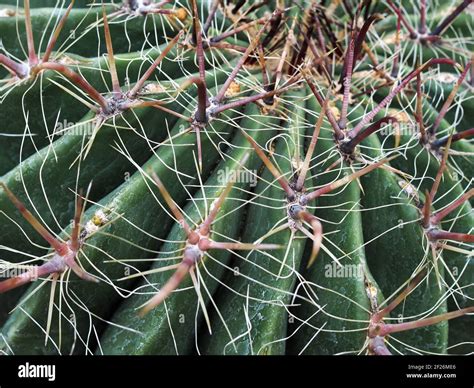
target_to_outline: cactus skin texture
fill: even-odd
[[[295,8],[292,1],[98,1],[0,0],[0,354],[8,355],[187,355],[191,354],[234,355],[377,355],[474,354],[474,210],[474,131],[472,120],[474,113],[474,9],[470,1],[421,0],[417,7],[410,1],[303,1]]]

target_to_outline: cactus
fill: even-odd
[[[445,2],[392,0],[382,2],[273,0],[260,2],[207,0],[153,1],[5,1],[0,6],[0,138],[0,355],[88,354],[239,354],[248,355],[287,354],[470,354],[474,353],[473,179],[474,50],[472,1]]]

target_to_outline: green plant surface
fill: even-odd
[[[473,10],[469,0],[398,1],[238,1],[156,0],[96,1],[4,0],[0,12],[0,355],[408,355],[471,354],[473,350],[474,151],[472,117],[474,113]]]

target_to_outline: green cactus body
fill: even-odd
[[[474,279],[473,250],[474,101],[473,8],[469,0],[356,2],[226,1],[108,1],[5,0],[0,7],[0,342],[0,355],[86,354],[91,355],[297,355],[380,355],[469,354],[473,352]]]
[[[284,339],[287,331],[288,314],[286,306],[291,303],[291,294],[297,282],[296,273],[300,267],[305,239],[298,230],[288,227],[283,230],[264,239],[263,242],[282,244],[282,249],[271,255],[263,251],[258,251],[236,255],[233,266],[236,272],[228,274],[216,300],[222,320],[218,320],[218,313],[213,315],[217,325],[211,336],[203,327],[200,338],[203,345],[199,347],[203,353],[220,355],[225,354],[255,355],[266,354],[284,354],[286,348]],[[264,234],[269,234],[287,219],[288,204],[280,187],[275,183],[268,185],[273,179],[269,171],[265,170],[260,181],[255,190],[256,199],[250,207],[245,224],[244,241],[259,241]],[[279,171],[291,181],[297,177],[296,166],[302,161],[297,159],[303,155],[305,126],[301,119],[305,114],[305,89],[289,97],[289,103],[295,102],[298,106],[274,141],[276,143],[273,159],[278,162]]]
[[[183,134],[173,140],[174,147],[160,147],[156,154],[138,171],[128,180],[105,197],[97,207],[92,207],[85,218],[90,219],[96,210],[103,209],[106,213],[110,212],[110,219],[117,218],[103,235],[99,234],[91,237],[90,245],[83,254],[84,267],[98,267],[108,280],[121,277],[128,265],[119,262],[110,264],[102,263],[111,257],[134,258],[147,257],[157,240],[164,238],[171,219],[167,219],[164,211],[149,188],[150,183],[142,175],[149,170],[158,171],[163,177],[170,173],[170,167],[178,168],[182,176],[183,184],[190,185],[197,182],[193,175],[195,168],[189,138],[193,134]],[[62,328],[55,323],[51,330],[50,336],[54,341],[44,345],[45,338],[44,334],[31,319],[31,315],[38,316],[44,323],[47,318],[47,312],[50,293],[49,287],[45,287],[28,299],[29,294],[37,286],[33,284],[31,290],[27,290],[24,298],[27,302],[9,317],[2,329],[4,340],[2,350],[7,351],[9,346],[15,354],[53,354],[61,352],[88,353],[93,352],[94,346],[88,343],[87,333],[91,328],[88,314],[79,308],[72,311],[73,317],[68,317]],[[109,317],[120,297],[113,288],[108,287],[105,282],[101,284],[100,298],[95,297],[89,293],[89,285],[81,281],[66,279],[66,286],[88,304],[89,309],[102,319]],[[206,153],[205,172],[209,173],[218,154],[212,142],[223,136],[228,138],[231,132],[225,121],[215,122],[215,132],[202,143]],[[175,201],[181,202],[185,194],[178,186],[172,185]],[[178,122],[170,133],[171,137],[179,135],[182,123]],[[146,233],[133,225],[147,219]],[[156,217],[150,218],[145,215],[153,208]],[[120,220],[120,214],[128,214],[126,220]],[[58,349],[54,344],[58,343],[58,337],[63,346]],[[24,337],[23,332],[29,332],[28,336]],[[100,328],[100,320],[96,325]],[[218,134],[222,131],[227,134]]]
[[[194,340],[193,332],[203,323],[202,312],[197,311],[199,304],[194,296],[195,290],[189,277],[185,280],[180,288],[163,304],[153,310],[144,318],[138,317],[138,308],[148,301],[158,287],[162,286],[170,276],[168,272],[160,272],[141,283],[139,294],[133,296],[119,308],[111,319],[120,327],[110,327],[104,334],[101,350],[104,354],[116,354],[124,349],[130,354],[188,354],[192,351]],[[229,160],[223,160],[206,183],[208,187],[205,193],[198,192],[195,200],[184,209],[186,216],[197,223],[208,205],[202,202],[218,197],[224,189],[222,171],[237,171],[246,151],[245,139],[239,132],[233,142],[234,148],[231,152]],[[235,182],[231,198],[220,211],[224,215],[212,227],[211,238],[221,241],[223,240],[234,241],[238,235],[243,208],[238,205],[245,200],[250,182]],[[201,292],[206,305],[213,309],[209,301],[219,284],[217,280],[223,277],[232,255],[229,251],[214,251],[204,258],[202,264],[197,271],[202,278]],[[169,259],[184,249],[184,243],[176,243],[185,239],[182,229],[178,223],[172,229],[156,263],[152,268],[156,269],[175,263],[178,258]],[[243,120],[240,124],[242,129],[256,133],[256,141],[263,145],[272,133],[272,118],[261,117],[258,121]],[[252,172],[258,169],[258,161],[254,155],[243,167]],[[142,334],[128,332],[121,327],[130,327],[137,328]],[[256,114],[255,109],[249,109],[249,114]],[[199,321],[194,318],[196,314],[200,315]],[[255,127],[268,130],[256,131]],[[217,322],[213,321],[212,330]]]

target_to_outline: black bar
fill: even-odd
[[[474,384],[474,358],[470,356],[402,357],[396,356],[382,357],[352,356],[278,357],[157,357],[85,357],[79,356],[45,357],[1,356],[0,361],[0,388],[7,388],[29,386],[39,386],[62,387],[79,385],[85,388],[100,386],[107,387],[156,387],[162,385],[169,387],[180,387],[188,381],[192,384],[207,385],[214,382],[222,386],[231,382],[234,387],[240,380],[246,387],[261,384],[262,388],[267,387],[274,382],[280,386],[287,384],[294,386],[326,387],[347,384],[375,388],[387,386],[402,387],[422,386],[431,387],[447,386],[472,388]],[[31,373],[43,374],[43,377],[32,377]],[[54,380],[51,372],[54,364]],[[18,377],[27,373],[30,377]],[[46,367],[37,369],[38,365]],[[29,366],[28,373],[25,366]]]

